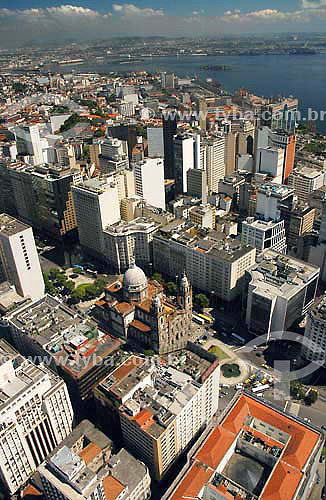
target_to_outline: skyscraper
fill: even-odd
[[[103,230],[106,226],[116,223],[120,220],[120,208],[118,184],[110,178],[101,178],[99,177],[90,179],[78,185],[73,187],[72,191],[76,214],[80,243],[85,251],[98,258],[102,259],[105,253]]]
[[[148,127],[147,129],[148,151],[148,156],[152,158],[160,157],[163,158],[164,156],[164,147],[163,132],[163,128],[161,127]]]
[[[292,171],[294,166],[294,162],[296,145],[296,136],[284,129],[270,131],[269,138],[269,145],[275,148],[280,148],[284,150],[283,175],[282,183],[286,183],[287,180]]]
[[[17,149],[18,155],[25,156],[34,156],[33,160],[35,165],[42,164],[44,161],[42,148],[41,143],[39,127],[38,125],[22,126],[23,125],[16,127],[14,131],[16,139]]]
[[[208,139],[206,143],[206,165],[207,183],[208,193],[218,192],[218,188],[219,180],[224,178],[226,174],[225,161],[225,136],[216,136]]]
[[[45,288],[41,269],[33,234],[32,228],[24,224],[18,220],[6,214],[0,214],[0,274],[2,274],[4,279],[15,285],[17,292],[24,297],[30,297],[33,301],[38,300],[43,297]]]
[[[187,174],[188,170],[194,168],[194,137],[186,134],[179,134],[174,137],[173,144],[174,168],[174,177],[176,181],[176,190],[177,194],[184,193],[188,192],[187,181]]]
[[[164,175],[165,179],[174,179],[174,166],[173,143],[173,138],[177,131],[177,114],[176,110],[171,109],[167,110],[163,113],[163,132],[164,154]]]
[[[155,207],[165,210],[165,198],[164,175],[164,166],[162,158],[146,158],[146,160],[135,163],[133,167],[135,179],[135,190],[137,195],[145,199],[147,203]]]

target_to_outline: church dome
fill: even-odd
[[[133,263],[132,263],[130,267],[125,273],[123,279],[123,284],[124,288],[130,289],[138,288],[142,289],[147,286],[147,279],[145,274],[142,269],[137,266]]]

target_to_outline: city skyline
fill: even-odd
[[[61,1],[43,0],[34,0],[27,3],[20,0],[12,2],[5,0],[0,11],[0,42],[3,46],[18,45],[28,42],[36,43],[44,41],[51,42],[68,39],[87,40],[107,38],[116,35],[209,35],[257,33],[302,32],[325,31],[326,7],[326,0],[288,0],[284,3],[279,0],[272,3],[268,0],[260,2],[252,0],[244,6],[240,0],[234,0],[230,3],[224,0],[217,5],[210,0],[206,0],[199,5],[193,0],[186,4],[182,3],[176,4],[170,0],[166,2],[160,0],[124,2],[118,1],[108,2],[101,0],[90,1],[86,0],[71,1],[66,4]]]

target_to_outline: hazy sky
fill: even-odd
[[[119,34],[130,34],[145,35],[160,34],[164,35],[187,34],[256,33],[299,31],[326,31],[326,0],[241,0],[130,0],[134,3],[124,3],[120,0],[113,2],[105,0],[68,0],[67,4],[53,0],[0,0],[0,48],[15,43],[21,44],[28,41],[51,41],[69,38],[87,39],[94,38],[104,38]]]

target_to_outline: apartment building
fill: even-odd
[[[147,467],[141,462],[137,460],[123,448],[114,455],[112,448],[112,442],[89,421],[83,420],[47,458],[38,470],[44,489],[44,500],[147,500],[150,495],[150,478]]]
[[[33,362],[22,357],[8,344],[4,340],[0,340],[0,381],[0,474],[2,482],[10,496],[16,493],[26,482],[49,453],[71,432],[73,419],[73,411],[65,383],[49,369],[44,366],[36,366]]]
[[[6,214],[0,214],[0,280],[9,282],[15,286],[17,293],[23,297],[29,297],[33,300],[38,300],[44,296],[45,287],[37,251],[34,239],[32,228],[12,217]]]
[[[96,397],[112,412],[115,406],[119,416],[124,445],[148,466],[155,480],[161,480],[198,432],[208,424],[217,411],[220,369],[217,358],[194,344],[188,343],[187,347],[172,357],[167,358],[167,364],[155,367],[144,359],[133,356],[113,372],[108,378],[103,380],[96,389]]]

